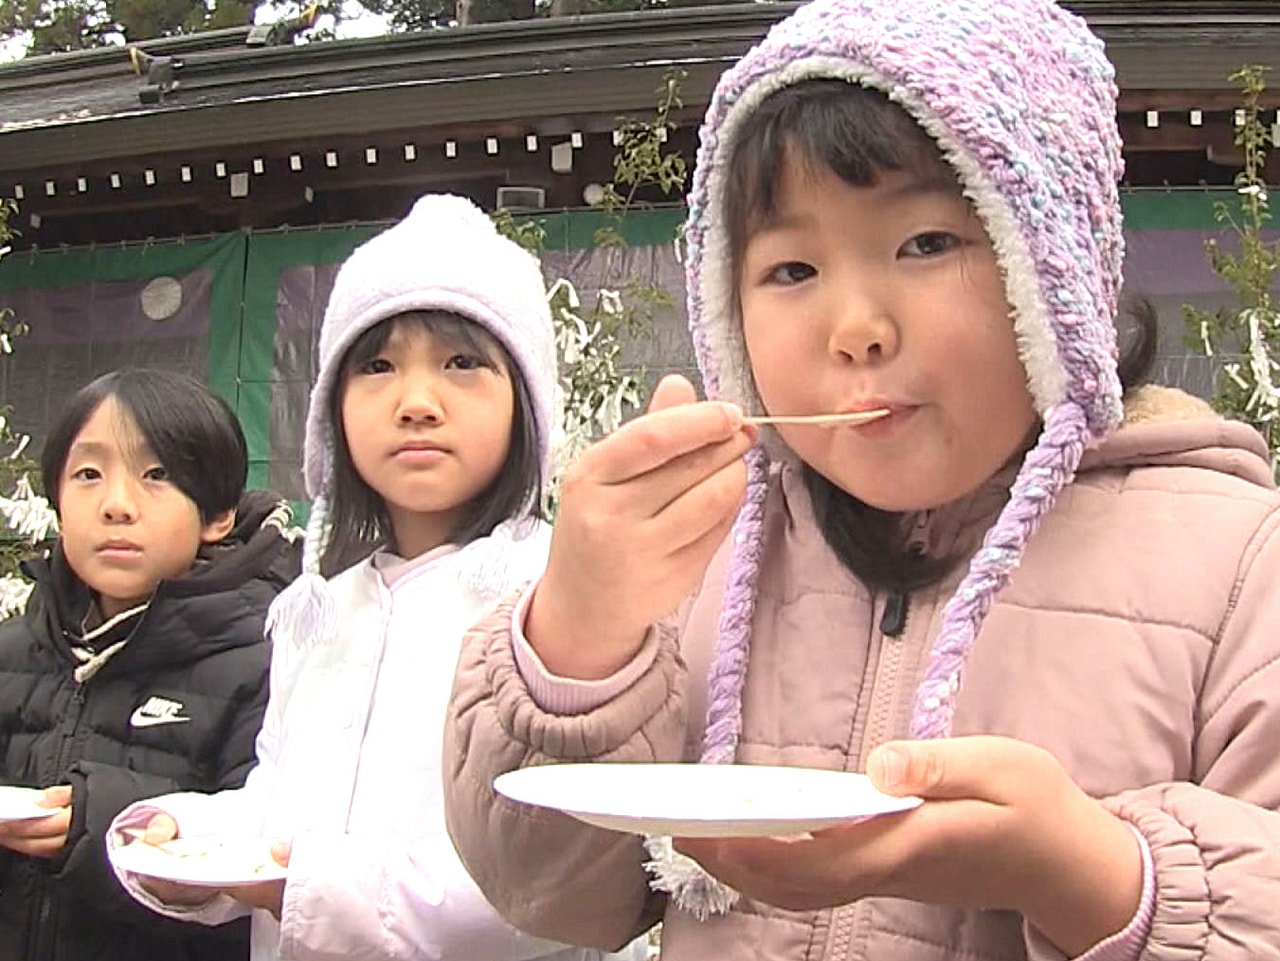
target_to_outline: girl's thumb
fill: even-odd
[[[1050,755],[1038,748],[1007,738],[992,736],[970,736],[926,741],[893,741],[875,749],[868,758],[867,772],[874,786],[886,793],[897,796],[918,795],[927,798],[982,798],[997,803],[1007,803],[1018,795],[1021,785],[1030,777],[1042,778],[1052,773],[1048,766],[1058,767]]]
[[[285,867],[289,865],[291,854],[291,842],[287,841],[274,841],[271,847],[271,853],[273,858],[280,866]]]
[[[72,787],[68,785],[58,785],[45,788],[38,801],[40,806],[51,809],[61,808],[70,804],[72,800]]]
[[[167,815],[160,814],[152,817],[148,823],[142,840],[147,844],[158,845],[174,839],[177,835],[177,829],[176,822]]]
[[[867,762],[867,773],[873,785],[882,792],[893,795],[911,793],[910,786],[903,790],[903,784],[907,777],[910,758],[909,753],[910,748],[906,745],[889,744],[878,747],[872,751]]]
[[[697,402],[696,392],[693,386],[687,379],[680,375],[671,374],[664,377],[655,388],[648,406],[648,412],[653,412],[667,408]]]
[[[922,741],[918,742],[892,742],[876,748],[868,758],[867,773],[875,787],[884,793],[896,796],[917,795],[928,797],[949,797],[953,786],[949,784],[947,746],[949,742]]]

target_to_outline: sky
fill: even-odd
[[[383,35],[388,32],[388,18],[376,16],[369,13],[355,0],[343,0],[342,7],[344,18],[338,26],[336,33],[340,39]],[[256,10],[255,23],[267,23],[283,17],[297,14],[298,4],[277,4],[265,3]],[[0,43],[0,63],[18,59],[23,55],[29,42],[29,35],[21,35],[11,40]],[[317,26],[324,27],[333,20],[326,14],[319,18]]]

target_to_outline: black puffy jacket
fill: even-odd
[[[87,589],[68,568],[59,545],[48,558],[26,565],[36,584],[24,617],[0,623],[0,783],[42,787],[69,783],[73,786],[72,821],[65,848],[53,860],[29,857],[0,848],[0,957],[6,961],[241,959],[248,957],[248,926],[243,920],[217,928],[174,921],[148,911],[122,891],[105,856],[105,833],[116,814],[134,801],[179,790],[210,792],[241,786],[254,762],[254,742],[267,703],[270,650],[263,633],[267,606],[297,573],[297,553],[281,534],[288,511],[270,495],[254,492],[242,499],[233,533],[202,555],[187,576],[160,583],[147,606],[93,631],[81,631],[92,602]],[[84,667],[86,655],[108,653]]]

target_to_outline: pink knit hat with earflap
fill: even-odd
[[[1048,0],[814,0],[784,21],[720,79],[703,125],[686,227],[689,322],[708,395],[761,413],[736,306],[725,214],[726,175],[741,124],[771,93],[810,79],[840,79],[880,91],[906,111],[936,143],[982,220],[1002,268],[1021,358],[1044,430],[1020,469],[1006,504],[945,610],[915,701],[910,733],[919,739],[948,736],[965,662],[993,600],[1020,561],[1028,539],[1073,476],[1087,444],[1110,432],[1122,417],[1115,324],[1123,254],[1118,184],[1123,168],[1116,118],[1115,71],[1084,21]],[[710,673],[703,761],[733,761],[742,727],[742,705],[761,555],[769,448],[782,443],[776,437],[750,453],[747,497],[737,522],[723,602],[716,656]],[[674,892],[677,903],[698,913],[725,909],[731,901],[704,876],[673,878],[666,863],[658,885]]]

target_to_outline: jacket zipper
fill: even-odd
[[[862,745],[878,745],[886,739],[892,713],[892,702],[888,695],[895,688],[902,658],[902,644],[900,640],[906,629],[910,612],[910,596],[906,591],[894,590],[887,595],[878,623],[880,635],[879,656],[871,691],[871,709]],[[831,961],[853,961],[858,941],[858,932],[853,930],[860,913],[856,904],[835,909],[832,921],[834,929],[830,944],[846,946],[845,958],[832,958]]]
[[[905,591],[895,590],[888,595],[883,613],[880,622],[880,631],[884,636],[897,638],[904,632],[909,611],[909,596]]]
[[[57,778],[61,778],[69,767],[72,760],[72,756],[80,719],[85,702],[85,685],[77,683],[72,698],[72,709],[63,721],[60,746],[57,764],[55,768]]]
[[[61,781],[71,764],[80,722],[86,699],[84,684],[76,683],[71,702],[71,709],[63,720],[60,732],[60,742],[55,770],[55,784]],[[52,947],[50,925],[52,910],[52,902],[49,892],[49,876],[47,871],[38,869],[40,899],[39,918],[35,937],[31,939],[29,957],[33,959],[42,959],[50,956]]]

